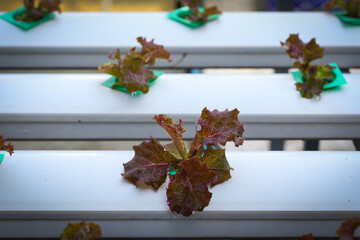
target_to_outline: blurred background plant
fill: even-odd
[[[62,5],[63,11],[132,11],[170,11],[176,8],[180,5],[180,1],[174,0],[154,0],[150,1],[148,0],[65,0]],[[328,0],[201,0],[203,6],[217,5],[222,11],[275,11],[280,10],[285,11],[289,11],[293,10],[298,11],[302,11],[323,10],[323,4]],[[0,0],[0,11],[9,11],[18,8],[23,5],[23,0]]]

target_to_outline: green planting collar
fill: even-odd
[[[0,166],[2,162],[4,157],[4,154],[0,154]]]
[[[115,90],[121,91],[131,95],[131,93],[127,92],[126,87],[116,86],[112,87],[112,86],[118,79],[115,77],[113,76],[111,77],[101,84],[102,85],[111,88]],[[158,78],[159,77],[164,74],[164,72],[156,71],[154,69],[153,74],[157,77],[151,80],[147,83],[151,86]],[[135,96],[141,95],[143,93],[140,91],[136,91],[136,95]]]
[[[193,22],[185,18],[191,13],[191,11],[188,6],[186,6],[175,10],[171,12],[167,15],[170,19],[183,24],[189,27],[193,28],[197,28],[205,24],[206,23],[205,21]],[[208,17],[208,21],[212,21],[218,18],[219,18],[220,14],[215,14]],[[199,11],[202,12],[205,10],[199,6]]]
[[[353,25],[359,25],[360,27],[360,18],[355,18],[344,16],[345,12],[335,12],[334,14],[343,22],[346,24]]]
[[[47,14],[41,19],[33,22],[25,22],[17,21],[15,18],[15,16],[19,15],[25,12],[26,11],[24,7],[23,7],[16,10],[9,12],[6,13],[0,16],[0,18],[24,30],[28,30],[49,20],[55,17],[55,13]]]
[[[347,83],[341,71],[337,65],[336,63],[330,63],[329,65],[337,68],[332,70],[333,74],[335,77],[331,82],[324,85],[324,90],[326,90],[334,88]],[[296,83],[297,82],[303,83],[303,77],[300,71],[294,71],[296,72],[292,72],[293,77]]]

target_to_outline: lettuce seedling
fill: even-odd
[[[221,112],[217,110],[211,111],[204,107],[200,118],[196,122],[201,126],[201,130],[197,130],[189,151],[187,151],[182,135],[185,131],[182,120],[178,122],[173,122],[171,118],[163,114],[155,115],[153,119],[164,129],[173,142],[164,146],[151,136],[149,140],[144,141],[139,145],[133,147],[135,154],[132,160],[124,164],[124,172],[122,175],[125,179],[137,186],[141,183],[153,188],[156,192],[165,181],[169,174],[170,181],[167,190],[167,202],[170,210],[175,212],[184,216],[189,216],[195,211],[202,211],[209,203],[212,195],[207,186],[213,186],[226,181],[231,178],[230,172],[231,168],[226,158],[225,149],[219,148],[219,145],[225,146],[228,141],[234,141],[236,148],[244,142],[242,135],[244,131],[243,124],[238,119],[239,110],[235,109],[231,111],[226,110]]]
[[[221,14],[221,11],[216,7],[218,6],[213,6],[206,8],[204,8],[204,11],[200,11],[199,6],[198,0],[181,0],[182,4],[186,6],[188,6],[191,11],[191,15],[190,13],[187,17],[190,21],[195,22],[203,21],[206,22],[208,21],[209,16],[216,14]]]
[[[115,76],[118,80],[111,86],[114,87],[118,86],[122,87],[126,87],[127,92],[132,93],[138,91],[140,91],[145,94],[149,91],[149,80],[156,78],[152,71],[146,68],[146,66],[154,66],[156,59],[165,59],[171,62],[170,55],[168,51],[161,45],[154,44],[154,40],[147,42],[146,38],[138,37],[137,40],[142,46],[142,50],[139,52],[135,52],[136,46],[129,51],[124,58],[121,57],[119,48],[116,53],[110,52],[109,54],[109,58],[116,61],[118,63],[110,62],[102,65],[98,67],[98,72],[105,73]]]
[[[303,77],[303,82],[296,83],[297,90],[301,93],[302,97],[308,98],[312,98],[315,96],[320,96],[320,94],[323,90],[325,84],[331,82],[333,78],[333,74],[332,70],[335,68],[327,64],[318,65],[310,64],[311,61],[322,58],[324,54],[324,48],[321,48],[316,42],[315,38],[311,39],[306,45],[299,37],[298,34],[290,34],[290,36],[285,43],[281,41],[281,46],[286,46],[289,48],[286,52],[290,58],[296,59],[293,65],[299,69]]]
[[[0,150],[2,150],[7,151],[11,156],[14,152],[14,147],[11,143],[7,142],[6,143],[6,138],[4,138],[1,134],[0,137]]]
[[[60,5],[62,1],[63,0],[40,0],[37,7],[36,8],[34,0],[24,0],[24,4],[26,11],[22,14],[14,17],[17,21],[26,22],[33,22],[41,19],[47,15],[56,11],[60,13],[61,13]]]
[[[331,0],[331,1],[326,3],[325,6],[325,10],[328,11],[339,8],[343,10],[345,12],[344,16],[355,18],[360,18],[360,0]]]
[[[360,225],[360,217],[355,217],[357,218],[352,218],[345,221],[344,221],[336,232],[336,234],[340,236],[340,240],[353,240],[354,238],[354,234],[356,230]]]
[[[62,234],[60,235],[61,239],[62,240],[95,240],[101,237],[102,235],[101,230],[99,225],[92,223],[87,223],[83,221],[82,222],[73,224],[69,223]]]
[[[354,234],[356,230],[360,225],[360,217],[356,217],[354,218],[348,219],[343,222],[342,222],[341,226],[337,229],[336,234],[341,237],[340,238],[339,240],[354,240]],[[307,235],[303,235],[302,237],[295,239],[298,240],[313,240],[313,234],[311,233]]]

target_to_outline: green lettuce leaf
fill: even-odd
[[[201,163],[198,158],[195,157],[188,160],[184,161],[179,164],[182,168],[182,172],[170,176],[170,182],[167,189],[167,198],[169,208],[173,211],[184,216],[189,216],[195,211],[202,211],[209,203],[212,196],[208,189],[208,185],[216,182],[216,175],[214,171],[209,170],[205,163]]]
[[[355,231],[360,225],[360,217],[355,217],[357,218],[352,218],[345,221],[344,221],[336,232],[336,234],[340,236],[340,240],[353,240]]]
[[[217,177],[217,181],[215,183],[211,184],[213,186],[224,182],[231,178],[230,171],[231,170],[233,170],[230,166],[226,158],[225,153],[225,149],[215,149],[211,147],[208,147],[205,151],[203,157],[199,159],[203,162],[206,163],[209,169],[215,172]]]
[[[87,223],[83,221],[82,222],[73,224],[69,223],[62,234],[60,235],[61,239],[62,240],[95,240],[101,237],[102,235],[101,230],[99,225],[92,223]]]
[[[168,143],[170,144],[166,144],[164,147],[166,150],[167,151],[171,154],[173,158],[177,160],[177,162],[183,161],[184,160],[180,153],[179,152],[175,144],[173,143]]]
[[[15,17],[16,20],[24,22],[33,22],[41,19],[47,14],[49,14],[56,11],[60,13],[61,13],[60,5],[62,2],[62,0],[40,0],[38,5],[36,8],[35,5],[34,0],[24,0],[24,4],[26,11],[24,14]]]
[[[10,142],[6,142],[6,138],[4,138],[1,134],[0,136],[0,150],[2,150],[7,151],[11,156],[14,152],[14,147]]]
[[[325,10],[328,11],[340,8],[347,13],[346,14],[345,16],[355,18],[360,18],[360,0],[331,0],[325,4]]]

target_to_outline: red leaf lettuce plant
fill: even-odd
[[[61,240],[96,240],[102,236],[101,229],[99,225],[92,223],[87,223],[83,221],[82,222],[73,224],[69,223],[67,227],[66,227],[61,235]],[[358,218],[353,218],[345,220],[341,225],[335,233],[340,236],[340,240],[354,240],[354,234],[356,230],[360,225],[360,217],[356,217]],[[302,236],[295,240],[313,240],[314,238],[313,234],[311,233]]]
[[[69,223],[60,236],[62,240],[95,240],[101,237],[102,233],[99,225],[92,223],[87,223],[83,221],[82,222],[73,224]]]
[[[198,0],[181,0],[182,4],[186,6],[188,6],[192,13],[187,16],[188,19],[193,22],[197,22],[202,21],[206,22],[208,21],[208,17],[215,14],[221,14],[221,11],[216,7],[218,6],[212,6],[204,9],[204,11],[200,11],[199,9],[199,5]]]
[[[341,238],[338,240],[354,240],[354,234],[356,230],[360,225],[360,217],[355,217],[357,218],[353,218],[345,220],[337,230],[336,233]],[[311,232],[310,234],[304,235],[302,237],[295,239],[298,240],[313,240],[313,235]]]
[[[298,68],[299,68],[303,77],[303,83],[296,83],[297,90],[300,92],[302,97],[307,98],[312,98],[315,96],[320,96],[320,94],[323,90],[325,84],[331,82],[333,77],[333,73],[332,71],[333,67],[327,64],[318,65],[310,64],[311,61],[322,58],[324,54],[324,48],[321,48],[316,42],[315,38],[311,39],[306,45],[299,37],[298,34],[290,34],[289,38],[285,42],[281,42],[281,46],[286,46],[289,48],[286,52],[290,58],[296,59],[293,65]]]
[[[331,0],[331,1],[326,3],[325,6],[325,10],[328,11],[332,9],[340,8],[345,12],[344,16],[355,18],[360,18],[360,0]]]
[[[12,144],[8,142],[6,142],[6,138],[4,138],[1,134],[0,137],[0,150],[2,150],[7,151],[11,156],[14,152],[14,148]]]
[[[59,5],[61,4],[62,0],[40,0],[37,7],[35,7],[35,5],[34,0],[24,0],[24,4],[26,11],[21,15],[15,16],[15,19],[19,21],[26,22],[33,22],[41,19],[46,16],[46,15],[51,13],[57,11],[61,14],[61,10]]]
[[[73,224],[69,223],[67,227],[66,227],[61,235],[61,240],[95,240],[101,237],[102,235],[101,229],[99,225],[92,223],[87,223],[83,221],[82,222]],[[340,240],[354,240],[354,234],[356,230],[360,225],[360,217],[356,217],[358,218],[353,218],[345,220],[341,225],[335,233],[340,236]],[[313,234],[311,233],[302,236],[295,240],[313,240],[314,238]]]
[[[352,218],[345,221],[344,221],[336,232],[336,234],[340,236],[340,240],[353,240],[355,231],[360,225],[360,217],[355,217],[357,218]]]
[[[113,87],[117,86],[126,87],[127,92],[132,93],[138,91],[138,90],[145,94],[149,91],[149,84],[148,84],[150,80],[156,78],[152,71],[146,68],[146,65],[150,66],[154,66],[156,59],[165,59],[171,62],[170,55],[168,51],[161,45],[154,44],[154,40],[147,42],[146,38],[138,37],[137,40],[142,46],[142,50],[139,52],[135,52],[136,46],[129,51],[124,58],[121,57],[119,48],[116,53],[110,52],[108,57],[112,60],[116,60],[117,63],[110,62],[102,65],[98,67],[98,72],[105,73],[115,76],[118,80],[111,86]]]
[[[217,148],[220,145],[225,146],[228,141],[234,141],[236,148],[243,143],[242,135],[244,130],[243,125],[238,119],[239,110],[235,109],[231,111],[226,110],[221,112],[217,110],[211,111],[204,107],[200,118],[196,122],[201,126],[201,130],[197,130],[188,152],[181,135],[186,131],[182,126],[182,120],[173,123],[172,119],[163,114],[155,115],[153,119],[166,131],[173,142],[164,146],[151,136],[149,140],[144,141],[139,145],[133,147],[135,154],[132,160],[124,164],[125,171],[122,175],[125,179],[137,186],[141,183],[151,187],[156,191],[165,181],[170,172],[170,180],[167,190],[167,202],[170,210],[175,212],[184,216],[189,216],[195,211],[201,211],[209,204],[212,194],[208,189],[208,185],[213,186],[226,181],[231,178],[230,171],[230,167],[225,155],[225,149]]]

